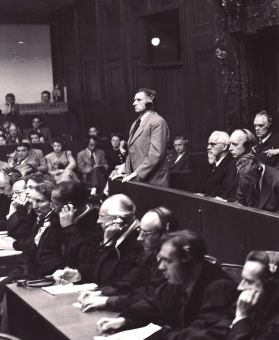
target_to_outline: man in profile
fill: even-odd
[[[235,317],[232,323],[230,331],[227,340],[265,339],[279,339],[279,290],[278,281],[279,277],[278,272],[279,260],[277,252],[253,251],[248,254],[242,273],[242,280],[238,287],[238,289],[241,293],[238,299]]]
[[[234,202],[238,186],[239,180],[239,174],[236,167],[236,162],[242,155],[247,154],[252,152],[252,147],[256,144],[256,139],[254,135],[250,131],[246,129],[237,129],[231,134],[230,139],[230,146],[229,150],[234,160],[232,160],[229,166],[227,174],[223,182],[221,190],[220,197],[215,198],[221,198],[230,202]]]
[[[230,137],[226,132],[222,131],[214,131],[209,138],[208,143],[207,149],[208,159],[208,164],[204,171],[204,172],[198,183],[198,188],[197,193],[203,194],[215,197],[220,195],[222,184],[224,180],[228,170],[232,157],[229,151]]]
[[[152,340],[189,339],[224,340],[229,326],[229,322],[221,324],[222,319],[229,318],[231,304],[235,301],[237,296],[236,285],[233,281],[218,265],[207,262],[204,258],[206,251],[206,244],[200,235],[188,230],[168,234],[159,254],[160,262],[159,268],[168,281],[162,284],[157,290],[153,298],[145,298],[122,312],[117,319],[103,318],[97,322],[98,331],[105,332],[112,330],[117,331],[122,328],[138,328],[153,323],[163,327],[146,339]]]
[[[188,141],[182,136],[176,136],[174,140],[174,144],[173,145],[175,149],[175,151],[171,156],[169,162],[169,166],[170,172],[175,172],[188,170],[190,169],[189,164],[189,159],[187,151],[187,145]]]
[[[156,92],[147,88],[143,88],[138,90],[135,96],[133,105],[136,113],[139,114],[139,118],[134,122],[131,128],[127,145],[128,145],[128,156],[126,160],[126,170],[127,176],[123,178],[123,182],[134,180],[164,187],[169,187],[169,171],[167,159],[167,143],[169,139],[169,131],[168,126],[164,119],[155,112],[153,107],[156,100]]]
[[[237,163],[237,168],[240,178],[236,196],[236,202],[242,205],[256,208],[273,212],[279,212],[279,170],[263,164],[252,154],[246,154],[239,159]]]

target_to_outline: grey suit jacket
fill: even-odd
[[[169,169],[167,159],[167,143],[169,139],[169,131],[168,126],[164,119],[155,112],[151,111],[141,124],[133,136],[131,134],[132,131],[136,122],[133,123],[128,141],[128,156],[126,162],[126,171],[128,175],[135,171],[141,181],[151,184],[165,187],[169,187]]]

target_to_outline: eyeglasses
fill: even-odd
[[[218,143],[208,143],[208,147],[209,146],[213,148],[218,144],[225,144],[220,142]]]

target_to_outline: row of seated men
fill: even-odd
[[[19,106],[17,102],[16,104],[16,98],[14,94],[12,93],[8,93],[5,97],[5,102],[3,106],[1,107],[0,114],[7,116],[18,115],[19,113]],[[43,91],[41,94],[41,98],[40,102],[43,103],[50,103],[51,99],[51,93],[48,91]]]
[[[209,138],[207,150],[208,158],[208,164],[201,177],[198,182],[197,193],[201,195],[208,195],[214,197],[219,200],[222,200],[273,212],[279,212],[279,138],[278,134],[274,133],[271,128],[272,118],[264,111],[262,111],[255,116],[254,124],[257,138],[247,129],[240,129],[236,130],[229,136],[226,132],[220,131],[213,132]]]
[[[85,291],[78,297],[83,312],[98,309],[106,309],[121,312],[117,319],[103,318],[97,322],[100,333],[116,332],[123,329],[137,328],[152,323],[158,324],[162,328],[150,336],[148,340],[203,339],[221,340],[268,339],[276,339],[279,334],[279,294],[278,271],[279,259],[278,254],[262,251],[253,251],[248,254],[242,273],[242,280],[238,287],[232,278],[215,263],[208,260],[206,244],[202,237],[193,231],[185,230],[178,231],[179,221],[173,213],[165,207],[160,207],[147,211],[139,222],[136,218],[136,207],[128,196],[121,194],[108,197],[99,209],[86,202],[85,189],[78,183],[71,181],[63,181],[58,184],[48,175],[36,173],[23,178],[14,175],[9,178],[13,193],[13,197],[7,223],[8,237],[0,237],[0,247],[6,249],[22,249],[22,255],[17,265],[0,284],[0,298],[4,296],[6,284],[21,279],[27,280],[41,278],[51,274],[58,283],[79,283],[94,282],[98,287],[93,291]]]

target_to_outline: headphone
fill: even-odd
[[[154,96],[152,95],[150,95],[151,101],[145,103],[145,107],[148,109],[151,109],[153,105]]]
[[[156,208],[151,211],[155,212],[158,216],[160,221],[161,226],[162,224],[163,229],[162,229],[165,234],[168,234],[170,230],[170,223],[168,221],[166,216],[160,208]]]
[[[249,136],[246,130],[244,129],[240,129],[240,131],[242,131],[245,135],[247,139],[244,143],[243,141],[243,146],[246,150],[250,148],[251,147],[251,143],[249,139]]]

